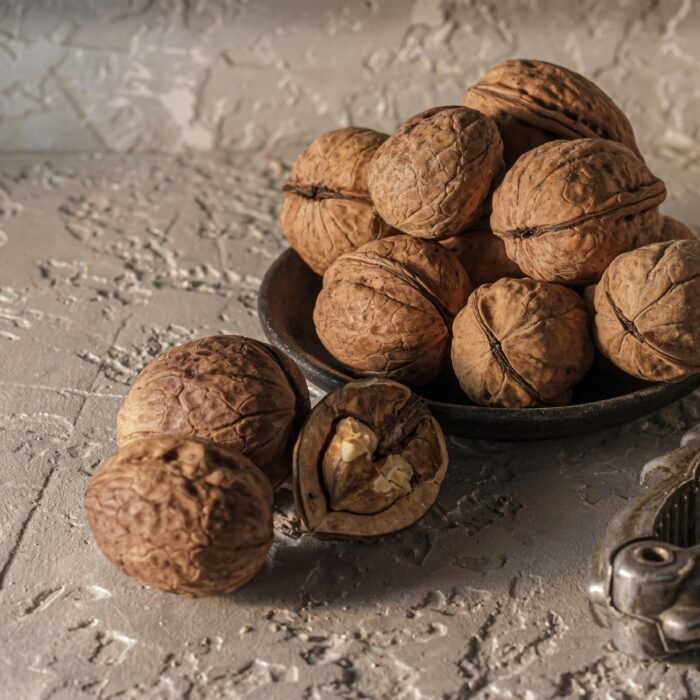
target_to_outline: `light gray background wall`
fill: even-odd
[[[663,177],[670,178],[676,168],[700,169],[700,3],[688,0],[610,2],[606,0],[487,0],[305,0],[0,0],[0,151],[33,150],[167,151],[202,150],[293,150],[323,130],[354,123],[391,131],[404,118],[434,104],[457,103],[467,87],[490,65],[508,56],[538,57],[567,65],[598,81],[630,115],[645,153]]]

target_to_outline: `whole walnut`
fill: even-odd
[[[318,535],[354,538],[372,537],[393,532],[411,525],[423,516],[436,500],[448,463],[447,449],[442,431],[424,402],[403,385],[385,379],[370,379],[352,382],[325,397],[313,410],[299,436],[295,449],[293,482],[296,507],[307,528]]]
[[[455,256],[439,243],[398,234],[373,242],[340,257],[329,267],[324,276],[322,289],[317,298],[313,316],[319,338],[330,353],[357,375],[386,377],[414,385],[420,385],[435,377],[443,367],[449,351],[450,328],[454,316],[465,303],[471,287],[467,274]]]
[[[599,138],[549,142],[521,156],[494,193],[491,225],[494,233],[505,240],[507,254],[525,274],[537,279],[571,285],[583,285],[598,281],[604,270],[617,255],[643,244],[648,237],[659,235],[662,221],[657,207],[666,197],[666,187],[628,147],[612,141]]]
[[[506,164],[509,168],[522,154],[551,140],[601,137],[623,143],[641,158],[630,121],[608,95],[592,82],[581,75],[564,67],[536,60],[511,59],[503,61],[490,69],[465,95],[462,101],[463,106],[481,111],[496,120],[503,141]]]
[[[170,349],[149,362],[137,377],[118,414],[117,423],[117,441],[120,446],[148,435],[162,433],[197,437],[234,448],[255,462],[277,487],[291,471],[291,454],[298,429],[311,408],[305,379],[294,362],[278,350],[264,343],[240,336],[228,335],[201,338]]]
[[[594,323],[596,341],[601,352],[617,366],[626,372],[647,381],[677,382],[700,372],[700,242],[696,240],[679,240],[649,245],[621,255],[613,261],[596,287],[594,297],[595,314]]]
[[[87,518],[97,544],[110,562],[122,572],[146,585],[170,592],[196,597],[229,592],[247,582],[262,566],[272,541],[273,495],[269,480],[250,460],[233,450],[193,438],[159,435],[131,442],[105,460],[90,479],[85,496]]]
[[[280,225],[290,244],[315,273],[322,274],[330,263],[341,254],[353,250],[363,244],[386,235],[391,229],[376,212],[369,196],[367,181],[369,164],[378,147],[387,139],[387,135],[368,129],[349,127],[322,134],[296,159],[289,178],[284,187],[283,204],[280,217]]]
[[[503,277],[517,278],[524,276],[519,267],[507,255],[504,241],[492,233],[488,219],[480,222],[475,226],[454,237],[442,240],[441,243],[457,256],[467,272],[470,280],[475,287],[498,280]]]
[[[675,218],[666,215],[662,217],[662,225],[659,240],[653,242],[660,242],[674,240],[696,240],[696,236],[690,228]]]
[[[573,388],[589,369],[594,357],[594,346],[589,329],[589,319],[583,299],[574,291],[562,286],[525,278],[515,279],[504,278],[494,283],[478,287],[471,296],[467,305],[456,318],[453,327],[452,364],[460,385],[471,400],[480,405],[512,408],[566,405],[570,401]]]
[[[433,108],[411,117],[377,149],[370,166],[368,183],[372,200],[383,219],[400,231],[422,238],[443,238],[455,235],[482,216],[494,181],[503,172],[502,143],[494,121],[476,111],[462,107],[449,106]]]

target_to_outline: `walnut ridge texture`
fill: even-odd
[[[679,240],[649,245],[620,256],[611,264],[596,287],[594,297],[595,315],[594,324],[595,336],[598,347],[616,366],[635,376],[650,381],[678,382],[700,371],[700,242],[695,240]]]
[[[467,274],[455,256],[439,243],[403,235],[398,235],[375,241],[337,259],[325,273],[322,289],[317,298],[314,310],[314,322],[319,338],[331,354],[358,376],[382,376],[415,385],[427,382],[441,371],[449,351],[450,327],[455,315],[465,303],[471,287]]]
[[[248,581],[262,566],[272,541],[272,517],[273,495],[269,480],[250,460],[233,450],[192,438],[161,435],[130,442],[104,461],[91,478],[85,496],[85,509],[95,540],[104,554],[119,570],[146,585],[170,592],[196,597],[229,592]]]
[[[326,396],[314,409],[302,430],[295,447],[293,481],[296,508],[308,529],[318,535],[352,538],[376,537],[407,527],[422,517],[436,500],[448,463],[447,449],[441,429],[422,400],[401,384],[383,379],[370,379],[352,382]]]
[[[590,323],[583,299],[574,291],[562,286],[533,280],[504,278],[492,284],[483,285],[475,290],[466,306],[456,318],[453,326],[452,363],[462,389],[476,404],[509,408],[564,405],[570,401],[573,388],[589,369],[593,359],[594,347],[589,328]]]
[[[378,147],[386,140],[387,135],[369,129],[347,127],[322,134],[295,160],[289,179],[284,187],[283,205],[280,216],[280,224],[290,244],[316,273],[322,274],[331,262],[341,254],[353,250],[363,244],[386,235],[392,229],[378,215],[370,198],[367,184],[369,164]]]
[[[573,285],[582,285],[598,281],[604,270],[617,255],[644,244],[649,238],[658,237],[662,225],[658,207],[666,196],[666,187],[629,148],[613,141],[601,139],[578,139],[567,141],[552,141],[524,154],[508,172],[493,196],[493,209],[490,221],[494,233],[505,240],[507,254],[528,276],[547,281]]]
[[[369,189],[372,200],[383,219],[400,231],[423,238],[442,238],[455,235],[482,215],[494,181],[502,171],[502,143],[495,122],[477,111],[460,107],[447,106],[429,109],[410,118],[378,148],[371,162],[369,173]]]
[[[248,457],[266,473],[275,487],[286,478],[291,468],[291,454],[296,432],[310,409],[308,390],[302,374],[294,362],[278,350],[262,342],[239,336],[211,336],[189,342],[166,351],[147,364],[136,379],[119,412],[117,420],[117,442],[121,446],[132,440],[153,434],[163,433],[197,437],[231,447]]]
[[[504,153],[507,166],[512,165],[520,155],[551,140],[601,137],[625,144],[641,158],[630,122],[609,96],[590,80],[569,69],[542,61],[514,59],[504,61],[492,67],[465,95],[462,101],[464,106],[481,111],[496,120],[504,143]]]

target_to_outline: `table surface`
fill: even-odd
[[[640,467],[649,459],[676,446],[683,431],[700,419],[699,393],[644,419],[582,438],[515,444],[450,439],[450,470],[437,504],[423,521],[407,531],[369,543],[320,542],[300,530],[288,488],[277,494],[275,542],[263,571],[233,595],[193,601],[143,588],[113,569],[94,546],[81,505],[88,477],[114,447],[115,414],[138,370],[161,350],[194,337],[224,332],[261,337],[256,311],[257,288],[268,264],[286,247],[276,221],[285,164],[259,156],[227,161],[206,156],[4,156],[0,165],[0,650],[0,698],[21,698],[391,698],[420,699],[596,697],[617,698],[687,698],[700,696],[700,673],[695,656],[677,663],[633,661],[609,649],[609,631],[592,617],[584,590],[591,552],[608,521],[634,491]]]

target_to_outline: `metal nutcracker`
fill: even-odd
[[[700,471],[700,425],[683,436],[680,449],[652,460],[644,466],[640,477],[642,492],[611,523],[595,553],[589,591],[590,599],[609,620],[615,646],[621,651],[637,657],[658,657],[700,647]]]

